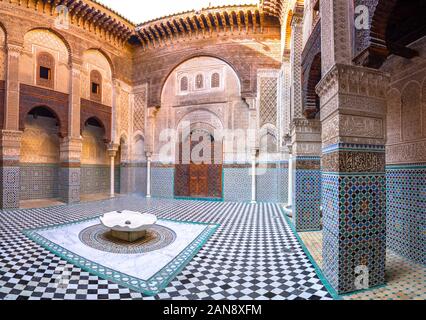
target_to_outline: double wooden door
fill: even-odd
[[[189,169],[189,181],[190,197],[209,197],[209,189],[208,185],[209,171],[209,164],[197,164],[191,163]]]
[[[189,164],[182,163],[182,158],[181,153],[183,149],[182,145],[179,146],[179,158],[180,162],[175,166],[175,195],[181,197],[204,198],[212,198],[217,199],[222,197],[222,159],[218,163],[218,160],[213,158],[216,150],[222,152],[222,145],[212,142],[210,155],[207,155],[212,159],[205,159],[208,161],[195,161],[191,157]],[[194,147],[200,142],[191,142],[191,156]],[[203,157],[203,154],[197,156]],[[217,150],[216,148],[221,148]]]

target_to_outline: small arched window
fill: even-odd
[[[260,151],[263,153],[273,153],[277,152],[278,149],[277,140],[275,136],[272,132],[268,132],[262,136],[260,142]]]
[[[185,92],[188,91],[189,84],[188,79],[189,78],[185,76],[181,78],[180,85],[180,90],[181,92]]]
[[[213,73],[212,77],[211,78],[211,88],[219,88],[220,86],[220,77],[219,73]]]
[[[37,75],[36,84],[42,86],[54,89],[54,77],[55,65],[55,61],[52,55],[46,52],[41,52],[37,57]]]
[[[91,100],[97,101],[100,102],[102,101],[102,76],[99,71],[95,70],[92,70],[90,74],[90,94]]]
[[[204,78],[202,74],[198,74],[196,77],[196,89],[203,89],[204,87]]]

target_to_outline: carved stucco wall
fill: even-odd
[[[81,160],[81,165],[108,165],[109,163],[106,146],[103,140],[103,129],[101,128],[88,125],[83,131],[82,135],[83,141]]]
[[[395,57],[389,58],[383,68],[391,74],[391,83],[387,98],[387,135],[386,158],[387,222],[387,245],[394,251],[408,258],[420,263],[425,263],[424,246],[426,239],[426,235],[424,231],[424,226],[426,207],[425,197],[426,191],[426,89],[426,61],[422,58],[426,56],[426,37],[410,46],[419,51],[420,57],[411,60]]]
[[[133,102],[134,106],[133,113],[133,131],[135,134],[139,132],[139,133],[144,134],[145,126],[145,114],[147,106],[147,86],[143,85],[135,90],[133,96]]]
[[[102,104],[109,106],[112,106],[112,73],[110,65],[108,61],[104,55],[100,51],[96,50],[89,50],[83,53],[83,65],[81,75],[81,98],[85,99],[90,100],[90,74],[92,70],[97,70],[102,76]]]
[[[279,70],[258,70],[258,77],[259,117],[259,146],[261,151],[267,151],[271,153],[277,152],[280,141],[279,126],[280,128],[280,118],[281,113],[279,109],[279,99],[278,95],[280,91],[278,90],[279,80]]]
[[[156,115],[155,120],[155,153],[160,151],[159,137],[162,130],[169,128],[177,128],[178,124],[185,120],[189,120],[193,123],[204,123],[213,125],[214,128],[248,129],[248,116],[249,112],[247,104],[242,101],[240,94],[240,85],[239,80],[233,69],[227,64],[219,59],[208,57],[198,57],[189,60],[177,67],[170,75],[167,80],[163,89],[161,108]],[[189,80],[189,92],[181,92],[179,86],[180,80],[183,76],[187,76]],[[217,72],[220,74],[220,86],[217,88],[210,88],[212,74]],[[195,85],[196,76],[200,74],[203,75],[204,84],[202,89],[197,89]],[[219,124],[214,123],[219,120]]]
[[[24,45],[22,54],[19,63],[19,76],[21,82],[30,85],[36,85],[37,65],[37,56],[42,52],[46,52],[52,55],[55,59],[54,78],[54,90],[65,93],[69,93],[69,83],[70,73],[68,68],[69,56],[68,49],[62,40],[53,33],[47,30],[36,30],[29,31],[24,37]]]
[[[121,89],[120,94],[118,110],[118,126],[119,138],[123,138],[126,139],[125,143],[128,143],[128,139],[130,127],[130,96],[129,92],[122,90]]]
[[[22,136],[21,151],[21,157],[20,159],[21,163],[50,164],[57,164],[59,161],[59,140],[57,122],[54,118],[39,117],[36,119],[31,115],[27,115],[25,130]]]
[[[392,74],[392,83],[388,92],[387,129],[387,164],[405,164],[426,163],[426,62],[422,58],[413,59],[412,61],[396,57],[392,57],[386,62],[384,69]],[[426,38],[412,46],[420,51],[421,57],[426,55]]]
[[[28,114],[24,132],[22,136],[21,149],[20,178],[20,200],[28,200],[54,198],[58,198],[58,178],[60,141],[59,140],[57,122],[54,118],[39,117],[35,118]]]

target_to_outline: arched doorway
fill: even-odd
[[[54,199],[59,198],[59,179],[60,145],[60,123],[56,114],[49,108],[44,106],[40,106],[32,109],[25,117],[25,125],[22,138],[20,164],[20,182],[21,186],[20,195],[20,199],[24,201],[29,200]]]
[[[237,193],[228,188],[228,192],[222,192],[222,180],[229,181],[228,185],[241,185],[234,171],[240,171],[245,178],[245,168],[229,168],[222,165],[223,159],[230,159],[230,164],[234,157],[238,157],[239,149],[233,147],[232,143],[224,142],[229,150],[222,150],[222,141],[225,137],[216,137],[217,133],[224,134],[224,129],[246,131],[249,126],[249,111],[246,104],[242,101],[240,80],[234,69],[221,59],[204,56],[188,58],[174,69],[165,82],[162,91],[161,106],[155,113],[155,125],[152,133],[153,137],[152,150],[153,159],[152,182],[152,196],[157,197],[170,197],[220,200]],[[216,157],[200,163],[190,157],[191,151],[200,152],[204,156],[200,142],[209,140],[214,141],[214,153],[219,153]],[[170,141],[165,142],[163,138],[171,134],[177,139],[173,139],[173,151],[170,152]],[[185,146],[188,154],[186,161],[182,163],[183,151],[178,151],[181,145]],[[200,130],[207,132],[204,140],[201,133],[195,141],[191,141]],[[168,132],[170,128],[177,129],[172,133]],[[213,151],[204,152],[212,156]],[[182,129],[186,127],[182,138]]]
[[[187,136],[181,135],[177,148],[177,162],[175,166],[175,197],[188,197],[196,199],[223,199],[222,186],[223,145],[221,139],[215,139],[213,130],[207,124],[193,124]]]
[[[109,160],[105,138],[105,129],[101,121],[93,117],[86,121],[82,131],[82,145],[81,168],[81,183],[80,192],[83,200],[88,199],[96,195],[108,194],[110,189],[110,173]]]

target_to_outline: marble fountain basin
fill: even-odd
[[[129,242],[134,242],[143,238],[146,236],[147,230],[151,226],[157,223],[157,216],[150,214],[125,210],[123,211],[117,211],[104,214],[100,219],[101,223],[107,228],[111,230],[111,234],[114,238]]]

